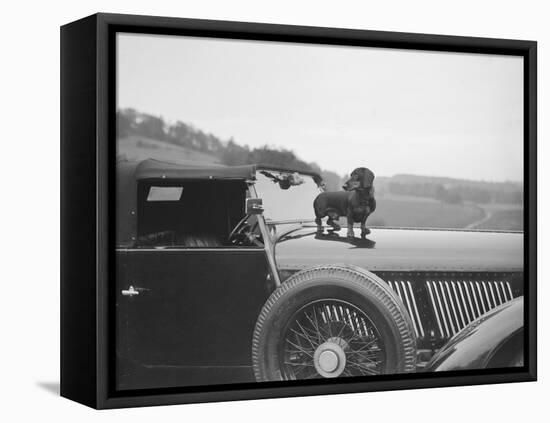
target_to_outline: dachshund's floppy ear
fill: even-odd
[[[359,177],[361,171],[359,170],[362,168],[355,168],[350,174],[349,180],[351,180],[355,177]]]
[[[363,181],[364,187],[372,187],[375,176],[373,172],[370,169],[366,168],[364,170],[363,177]]]

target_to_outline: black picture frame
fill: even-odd
[[[110,14],[99,13],[68,24],[61,28],[61,395],[96,409],[171,404],[406,389],[513,382],[535,381],[537,373],[536,336],[537,246],[537,165],[536,161],[537,115],[537,46],[535,41],[526,41],[281,25]],[[525,366],[520,368],[380,376],[367,381],[330,380],[312,383],[274,382],[232,385],[117,392],[112,389],[114,343],[112,283],[114,260],[113,253],[115,140],[115,60],[114,37],[117,32],[182,35],[238,39],[429,50],[436,51],[516,55],[524,57],[524,203],[525,323],[527,327],[525,345]]]

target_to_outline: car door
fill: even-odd
[[[219,368],[235,366],[250,366],[251,342],[255,323],[261,309],[269,294],[267,284],[268,267],[264,248],[242,247],[226,248],[203,248],[127,249],[118,253],[117,301],[119,385],[128,388],[144,388],[187,385],[189,380],[177,380],[178,368]],[[207,383],[217,383],[215,379],[209,378]],[[162,373],[169,374],[162,381]]]

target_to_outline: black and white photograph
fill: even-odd
[[[525,57],[518,55],[457,52],[122,32],[116,32],[116,209],[115,390],[120,391],[291,381],[338,379],[343,383],[382,376],[524,368],[525,215],[524,210]]]
[[[381,1],[273,0],[92,0],[26,1],[5,3],[2,37],[2,263],[0,422],[157,423],[323,423],[372,422],[394,423],[534,423],[547,420],[550,368],[545,361],[550,349],[550,223],[550,165],[550,28],[545,2],[402,0]]]

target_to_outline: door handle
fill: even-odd
[[[136,295],[139,295],[139,291],[134,288],[133,286],[128,286],[130,287],[126,290],[122,290],[121,293],[124,296],[132,297]]]

